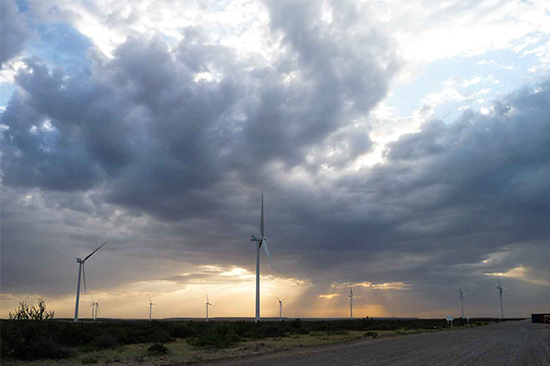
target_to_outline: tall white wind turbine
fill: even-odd
[[[350,319],[353,319],[353,315],[354,297],[352,289],[352,286],[350,286],[350,296],[349,294],[350,302]]]
[[[208,323],[209,316],[208,307],[211,306],[215,306],[210,303],[209,302],[208,296],[206,293],[206,301],[207,299],[205,307],[206,311],[206,320]]]
[[[148,294],[149,302],[150,300],[149,307],[149,321],[153,320],[152,319],[152,309],[153,305],[155,305],[152,301],[152,300]]]
[[[497,288],[499,291],[500,300],[501,320],[504,319],[503,302],[503,298],[502,293],[503,295],[503,289],[507,289],[507,288],[502,286],[500,279],[498,274],[497,273],[497,277],[499,285],[498,284]]]
[[[261,209],[261,214],[260,227],[261,239],[253,235],[251,241],[254,241],[258,243],[256,247],[256,293],[255,316],[255,322],[260,321],[260,248],[263,247],[271,265],[272,269],[274,269],[269,252],[265,235],[264,234],[264,217],[263,196],[262,192]]]
[[[462,319],[466,318],[465,317],[464,310],[464,301],[465,293],[462,292],[461,288],[459,288],[461,302],[462,314]]]
[[[85,266],[84,268],[84,264],[86,260],[87,260],[94,254],[102,247],[107,243],[107,241],[104,243],[91,253],[83,259],[79,258],[77,258],[77,262],[79,265],[78,280],[77,287],[76,300],[75,309],[74,322],[78,322],[79,300],[80,295],[81,275],[83,276],[84,280],[84,290],[86,294]]]
[[[286,298],[282,300],[280,300],[277,296],[276,299],[277,299],[279,303],[280,317],[280,322],[282,322],[282,317],[283,307],[283,303]]]

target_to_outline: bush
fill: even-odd
[[[226,324],[216,324],[215,326],[210,328],[208,331],[189,341],[189,343],[195,347],[201,348],[206,347],[216,348],[221,349],[230,347],[235,345],[240,342],[240,337],[231,329],[230,325]]]
[[[166,355],[169,351],[167,347],[166,347],[161,343],[156,343],[154,344],[148,348],[148,354],[151,355]]]
[[[39,335],[31,342],[27,344],[21,343],[14,350],[14,354],[15,358],[26,360],[51,359],[62,359],[72,357],[75,353],[70,349],[65,347],[61,347],[51,335]]]
[[[101,335],[93,340],[90,345],[92,349],[105,349],[114,348],[119,345],[118,344],[117,339],[112,335]]]
[[[44,299],[38,299],[38,308],[32,305],[25,301],[24,302],[20,302],[19,307],[15,309],[13,315],[10,311],[8,315],[10,320],[36,320],[53,319],[54,315],[54,311],[46,312],[46,304]]]
[[[170,330],[170,334],[172,337],[179,338],[188,338],[196,336],[196,331],[191,322],[187,323],[189,324],[179,324],[173,325],[171,329]]]
[[[98,360],[92,357],[86,357],[82,359],[82,364],[94,364],[98,362]]]
[[[364,334],[364,337],[366,337],[379,338],[379,333],[369,331]]]

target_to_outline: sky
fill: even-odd
[[[466,316],[500,316],[497,273],[504,284],[504,316],[523,317],[550,309],[550,3],[545,0],[425,0],[335,1],[275,0],[258,1],[122,0],[0,0],[0,171],[1,185],[0,218],[1,260],[0,317],[5,317],[21,302],[44,298],[57,317],[73,317],[78,268],[76,261],[108,241],[86,264],[87,293],[81,295],[81,316],[87,316],[92,299],[101,299],[99,317],[148,318],[150,295],[154,302],[153,317],[203,317],[207,293],[212,304],[209,317],[254,317],[255,249],[250,235],[259,235],[261,194],[265,205],[265,232],[274,267],[261,255],[261,316],[279,316],[276,296],[284,299],[285,317],[349,317],[349,285],[354,287],[356,317],[377,316],[460,317],[459,287],[465,292]]]

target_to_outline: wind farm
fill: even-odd
[[[550,10],[549,0],[406,1],[318,0],[152,1],[148,0],[0,0],[0,362],[9,366],[128,365],[168,366],[192,364],[327,365],[549,365],[550,279],[549,225],[550,179]]]
[[[266,340],[288,337],[296,341],[284,342],[284,346],[275,344],[266,349],[267,353],[283,349],[290,349],[308,344],[336,344],[343,342],[357,341],[366,338],[384,338],[390,336],[420,333],[429,333],[460,329],[468,331],[489,326],[493,323],[491,317],[465,317],[465,294],[459,286],[461,306],[460,318],[454,319],[451,315],[445,319],[424,319],[412,316],[380,317],[369,315],[359,303],[359,312],[356,307],[356,294],[359,290],[361,303],[369,301],[365,294],[373,294],[370,283],[363,281],[354,284],[338,287],[343,290],[349,289],[349,317],[285,317],[283,304],[288,297],[281,298],[274,296],[278,305],[278,317],[271,308],[269,316],[261,316],[260,288],[261,280],[260,252],[262,247],[273,270],[274,269],[267,243],[265,232],[266,217],[264,206],[264,193],[261,196],[259,237],[252,235],[251,241],[255,243],[255,274],[248,277],[254,277],[254,317],[211,316],[209,310],[213,305],[206,293],[204,307],[205,317],[202,319],[194,317],[183,317],[153,318],[153,309],[154,303],[151,296],[147,295],[149,301],[148,324],[156,328],[146,331],[147,336],[141,336],[144,342],[158,342],[157,339],[162,339],[158,348],[167,353],[178,354],[177,358],[167,357],[167,363],[185,360],[192,361],[191,357],[204,357],[204,350],[212,347],[231,350],[243,341],[257,342],[257,339]],[[99,305],[103,298],[109,298],[109,293],[103,293],[103,297],[96,302],[91,296],[91,315],[89,319],[78,317],[78,311],[81,277],[84,285],[84,292],[87,292],[85,269],[85,262],[108,242],[104,242],[83,259],[78,258],[79,272],[74,323],[80,322],[96,324],[96,337],[103,337],[101,327],[108,326],[111,331],[118,329],[126,334],[143,334],[143,327],[139,319],[119,319],[106,316],[98,319]],[[514,327],[525,327],[523,318],[504,318],[503,301],[502,293],[505,288],[500,279],[500,274],[496,274],[498,285],[500,305],[500,313],[499,324],[518,324]],[[30,306],[23,302],[15,314],[28,313],[31,319],[45,313],[45,302],[41,300],[40,311],[29,311]],[[169,345],[180,337],[184,339],[183,345],[166,348],[164,342]],[[215,360],[219,357],[226,357],[227,353],[223,352],[215,357],[209,354],[207,359]],[[62,338],[61,329],[53,327],[55,335]],[[311,335],[323,335],[311,343]],[[69,319],[58,318],[56,322],[62,324]],[[297,307],[291,299],[291,313]],[[186,356],[179,355],[182,349],[186,349]],[[222,272],[220,276],[226,276],[234,272]],[[515,328],[501,327],[500,332]],[[19,318],[10,313],[10,320]],[[250,354],[246,351],[238,354],[242,356]],[[339,295],[330,294],[328,299]],[[233,273],[243,273],[239,269]],[[115,342],[113,337],[110,342]]]

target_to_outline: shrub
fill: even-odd
[[[217,325],[212,328],[206,333],[202,334],[188,342],[195,347],[201,348],[204,347],[208,347],[221,349],[230,347],[235,345],[240,342],[240,337],[231,329],[226,325]]]
[[[296,318],[293,322],[292,320],[291,326],[296,329],[298,329],[302,327],[302,322],[300,318]]]
[[[170,334],[172,337],[179,338],[189,338],[195,336],[196,336],[196,330],[190,324],[184,325],[186,324],[178,324],[173,326],[170,330]]]
[[[54,311],[46,312],[46,304],[44,299],[38,299],[38,308],[32,305],[25,301],[24,302],[20,302],[19,307],[15,309],[13,315],[10,311],[8,315],[10,320],[36,320],[53,319],[54,315]]]
[[[379,338],[379,333],[369,331],[364,334],[364,337],[366,337]]]
[[[23,344],[15,353],[16,358],[28,360],[47,359],[59,359],[68,358],[74,355],[74,352],[70,349],[59,345],[52,336],[46,335],[40,335],[34,339],[34,341],[28,344]]]
[[[112,335],[101,335],[100,337],[94,338],[90,345],[93,349],[105,349],[114,348],[119,345],[118,344],[117,339]]]
[[[171,336],[171,334],[166,331],[160,330],[158,330],[150,335],[150,337],[148,337],[147,342],[163,343],[167,343],[174,342],[175,338]]]
[[[82,360],[82,364],[94,364],[98,362],[98,360],[92,357],[84,357]]]
[[[151,355],[166,355],[169,351],[167,347],[166,347],[161,343],[156,343],[154,344],[148,348],[148,354]]]

